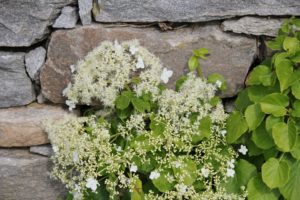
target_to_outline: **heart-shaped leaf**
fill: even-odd
[[[262,111],[267,114],[272,114],[275,116],[283,116],[285,115],[287,111],[285,108],[289,103],[289,99],[286,95],[278,93],[273,93],[266,96],[260,100],[260,103]]]
[[[249,130],[253,130],[257,128],[261,123],[263,120],[265,116],[266,115],[262,112],[259,104],[255,104],[248,106],[245,112],[245,118],[249,128]]]
[[[247,122],[246,121],[243,117],[241,113],[237,111],[235,111],[231,113],[227,120],[227,125],[226,130],[227,128],[227,133],[226,138],[228,143],[232,143],[234,142],[248,130]]]
[[[287,124],[283,122],[278,122],[280,123],[275,124],[272,129],[272,134],[274,141],[276,145],[281,151],[288,152],[293,148],[297,135],[296,127],[295,127],[294,123],[290,122]]]

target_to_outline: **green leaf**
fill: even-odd
[[[289,98],[285,95],[278,93],[273,93],[266,96],[260,100],[260,103],[262,111],[267,114],[271,114],[278,117],[279,116],[283,116],[285,115],[287,111],[285,108],[289,103]]]
[[[157,120],[153,118],[152,117],[150,125],[150,129],[152,130],[155,135],[163,135],[163,134],[165,130],[166,124],[163,122]]]
[[[296,98],[299,100],[300,100],[300,81],[299,80],[297,81],[292,85],[291,90],[292,88],[292,93],[295,97]]]
[[[98,186],[96,192],[92,192],[91,190],[87,191],[84,196],[85,198],[83,199],[96,200],[108,200],[109,198],[109,193],[106,189],[104,182],[101,182]]]
[[[274,77],[274,76],[271,70],[268,66],[262,65],[257,65],[252,71],[248,77],[246,81],[246,85],[259,85],[261,84],[265,86],[269,86],[273,85],[275,80]]]
[[[233,143],[248,130],[247,122],[246,121],[241,113],[237,111],[235,111],[231,113],[227,120],[226,127],[227,131],[226,138],[228,143]]]
[[[272,115],[269,115],[266,119],[265,126],[266,130],[268,133],[272,133],[272,128],[275,124],[279,122],[283,122],[283,117],[276,117]]]
[[[300,117],[300,100],[296,100],[293,104],[293,108],[291,113],[293,117]]]
[[[293,37],[287,37],[284,39],[283,46],[284,50],[288,51],[289,53],[293,55],[298,49],[300,45],[299,40],[297,38]]]
[[[222,91],[227,89],[227,84],[225,78],[221,75],[217,73],[213,73],[209,75],[207,81],[208,79],[208,83],[216,84],[219,81],[221,84],[221,86],[219,87]]]
[[[264,149],[266,150],[274,146],[275,145],[272,137],[265,129],[264,124],[261,124],[258,128],[253,131],[252,134],[251,140],[255,143],[256,146],[262,149]]]
[[[287,182],[289,178],[290,169],[288,164],[284,161],[280,161],[274,158],[271,158],[265,162],[262,167],[262,178],[264,182],[269,188],[273,189],[275,188],[284,186]]]
[[[187,76],[182,76],[176,81],[175,88],[176,86],[176,91],[179,91],[181,87],[188,78]]]
[[[132,159],[132,163],[133,163],[138,167],[138,171],[145,174],[149,173],[156,167],[157,163],[154,157],[151,153],[149,153],[147,154],[147,158],[146,160],[142,162],[140,158],[136,155],[134,155]]]
[[[206,56],[205,55],[209,54],[209,51],[205,48],[200,48],[196,50],[193,50],[194,55],[203,59],[206,59]]]
[[[280,92],[279,84],[278,82],[272,87],[267,87],[260,85],[251,86],[247,88],[248,94],[250,100],[255,103],[259,103],[261,99],[265,97],[266,95],[278,92]]]
[[[249,130],[253,130],[257,128],[261,123],[263,120],[265,116],[266,115],[262,112],[259,104],[255,104],[248,106],[245,112],[245,118],[249,128]]]
[[[292,79],[293,75],[293,64],[290,60],[286,59],[283,59],[276,67],[276,73],[280,83],[280,88],[281,92],[283,91],[293,84],[296,80],[294,80]],[[295,78],[297,78],[296,76]]]
[[[160,176],[157,178],[152,180],[152,182],[157,189],[161,192],[166,192],[174,188],[175,184],[174,180],[173,182],[169,182],[167,176],[168,178],[168,174],[171,175],[173,174],[172,170],[168,169],[163,169],[165,170],[160,171]]]
[[[300,194],[300,188],[299,190],[300,182],[300,162],[299,160],[295,162],[294,163],[291,168],[290,173],[290,177],[287,183],[282,187],[280,189],[281,194],[287,199],[290,200],[299,200]]]
[[[143,200],[144,198],[144,194],[142,186],[142,181],[139,179],[137,178],[133,181],[135,181],[135,184],[133,189],[131,193],[131,200]]]
[[[294,145],[290,153],[291,153],[291,154],[295,159],[300,160],[300,137],[298,136]]]
[[[268,47],[273,50],[280,50],[282,49],[282,45],[285,37],[283,36],[279,36],[272,41],[268,41],[267,44]]]
[[[291,60],[295,63],[300,63],[300,51],[297,51],[299,52],[295,52],[297,53],[292,57],[291,56]]]
[[[236,173],[234,177],[230,178],[228,178],[228,182],[225,183],[225,187],[228,192],[239,194],[241,191],[241,187],[243,186],[247,186],[247,185],[249,181],[252,177],[257,175],[257,171],[255,166],[247,161],[242,159],[240,159],[235,166],[235,171]]]
[[[250,180],[247,187],[248,195],[248,200],[278,200],[279,196],[278,192],[275,191],[268,188],[263,182],[259,176],[257,176],[250,179]]]
[[[274,141],[276,145],[281,151],[285,152],[289,152],[293,147],[294,146],[297,135],[296,129],[295,125],[291,122],[290,122],[287,124],[283,122],[278,122],[280,123],[275,124],[272,129],[272,134]]]
[[[212,121],[210,117],[209,116],[202,118],[200,121],[199,129],[200,133],[202,136],[207,138],[211,135],[211,131]]]
[[[237,98],[234,104],[235,107],[238,111],[243,112],[244,112],[247,107],[252,104],[248,96],[248,89],[247,89],[240,91]]]
[[[116,107],[121,110],[125,109],[129,106],[130,102],[130,99],[126,96],[121,94],[121,95],[117,97],[116,102]]]
[[[192,71],[196,70],[199,65],[199,61],[197,57],[195,56],[191,56],[188,62],[188,66],[190,71]]]
[[[133,98],[131,101],[135,109],[140,112],[145,112],[145,110],[151,111],[150,110],[150,106],[149,102],[147,102],[139,98]]]
[[[193,160],[185,158],[187,159],[181,159],[181,165],[179,168],[173,167],[172,168],[175,176],[178,180],[182,180],[183,183],[188,186],[192,185],[196,180],[197,178],[197,166],[195,162]]]
[[[272,63],[273,63],[275,67],[278,66],[281,61],[288,59],[289,55],[287,52],[280,52],[282,53],[277,53],[273,55],[272,59]]]

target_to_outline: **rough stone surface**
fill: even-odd
[[[0,51],[0,108],[5,107],[25,105],[35,100],[35,94],[34,89],[32,83],[30,79],[27,75],[25,70],[24,61],[24,53],[19,52],[17,53]]]
[[[0,109],[0,147],[14,147],[29,146],[45,144],[49,142],[47,135],[42,128],[42,122],[48,119],[58,120],[69,114],[72,115],[60,107],[48,105],[43,105],[34,103],[28,106],[14,108]]]
[[[39,146],[31,146],[30,148],[30,152],[32,153],[39,154],[44,156],[51,157],[53,155],[53,151],[51,145],[41,145]]]
[[[78,20],[78,18],[77,9],[75,7],[67,6],[63,8],[59,17],[58,17],[53,25],[54,28],[73,28],[75,27]]]
[[[0,0],[0,35],[1,37],[0,42],[0,46],[9,47],[29,46],[35,43],[44,39],[49,32],[48,27],[52,24],[54,20],[60,12],[60,8],[75,1],[76,0],[28,0],[24,1],[16,0]]]
[[[64,186],[57,182],[50,179],[49,174],[51,170],[51,161],[47,157],[31,154],[27,150],[5,149],[0,149],[0,199],[3,200],[56,200],[59,198],[65,198],[66,192]]]
[[[233,96],[238,92],[243,85],[245,77],[256,53],[256,40],[250,38],[228,34],[221,31],[218,25],[197,26],[176,30],[169,32],[162,32],[153,28],[143,28],[143,29],[128,27],[122,27],[106,28],[102,25],[95,25],[91,26],[87,26],[67,31],[63,30],[55,32],[52,36],[48,49],[48,57],[46,63],[41,72],[41,80],[42,92],[46,98],[55,103],[63,103],[62,91],[70,81],[71,73],[69,66],[76,63],[79,59],[84,57],[90,51],[100,43],[105,40],[117,40],[121,41],[133,39],[138,39],[140,43],[161,59],[163,64],[174,71],[174,76],[170,79],[171,84],[187,70],[187,61],[193,50],[202,47],[209,49],[210,53],[209,59],[205,61],[201,61],[203,66],[203,70],[206,75],[213,72],[218,72],[224,75],[228,82],[229,89],[223,95],[224,97]]]
[[[277,36],[277,33],[284,19],[272,18],[251,17],[245,17],[235,20],[227,20],[223,22],[221,26],[224,31],[230,31],[236,33],[241,33],[260,36],[261,35],[269,36],[273,37]]]
[[[78,0],[79,9],[79,13],[82,24],[85,25],[91,24],[92,20],[92,16],[90,15],[92,15],[91,11],[92,13],[93,4],[93,0]]]
[[[46,55],[46,50],[42,47],[38,47],[28,52],[25,56],[25,62],[26,70],[31,79],[38,82],[39,80],[39,70],[43,65],[45,61]]]
[[[234,0],[236,1],[228,0],[181,0],[150,0],[98,0],[97,7],[101,8],[99,13],[97,8],[93,11],[96,21],[103,22],[154,22],[158,21],[187,22],[194,22],[207,21],[230,18],[237,16],[253,15],[266,16],[272,15],[276,16],[281,15],[300,15],[300,0]]]

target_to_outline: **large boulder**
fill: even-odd
[[[37,104],[35,103],[28,106],[4,109],[0,109],[0,147],[21,147],[28,146],[45,144],[49,142],[47,134],[43,131],[42,124],[45,121],[49,119],[52,120],[57,120],[61,119],[66,116],[71,116],[72,114],[67,112],[62,108],[57,106],[45,105]]]
[[[164,21],[181,22],[198,22],[207,21],[230,18],[237,16],[253,15],[268,16],[300,15],[300,0],[243,0],[213,0],[215,1],[207,0],[148,0],[97,0],[98,4],[94,4],[94,7],[93,11],[95,20],[101,22],[160,22]]]
[[[33,85],[30,79],[27,75],[25,70],[24,61],[24,53],[20,52],[8,52],[0,51],[0,108],[3,107],[26,105],[35,100],[35,94]]]
[[[46,37],[49,32],[49,27],[53,22],[56,18],[60,12],[61,7],[71,3],[75,2],[75,0],[32,0],[28,1],[12,0],[2,0],[0,3],[0,33],[1,37],[0,42],[0,46],[8,47],[12,47],[29,46],[37,42],[42,40]]]
[[[44,156],[30,154],[28,150],[6,149],[0,149],[0,199],[3,200],[56,200],[59,198],[64,198],[66,194],[66,191],[63,185],[56,181],[50,180],[51,163],[50,159]]]
[[[203,70],[206,75],[215,72],[223,74],[228,82],[228,90],[222,95],[225,97],[230,97],[235,95],[243,86],[245,77],[256,54],[257,45],[256,40],[246,37],[233,35],[222,32],[218,25],[195,26],[176,30],[168,32],[162,32],[154,28],[144,28],[142,29],[130,27],[120,27],[108,28],[102,25],[84,26],[70,31],[62,30],[54,32],[49,43],[46,65],[42,68],[40,77],[41,81],[42,93],[46,98],[55,103],[63,103],[62,91],[67,86],[71,79],[71,74],[70,65],[74,64],[100,43],[106,40],[117,40],[121,41],[134,39],[138,39],[140,43],[160,58],[164,66],[173,70],[174,74],[171,79],[171,84],[183,74],[187,71],[187,62],[192,53],[192,50],[202,47],[209,49],[210,53],[208,60],[201,62],[203,66]]]

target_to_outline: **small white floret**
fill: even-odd
[[[231,168],[232,168],[236,167],[234,166],[235,160],[233,159],[229,160],[231,161],[227,161],[227,165]]]
[[[66,100],[65,104],[66,102],[66,106],[67,104],[69,108],[69,111],[72,111],[76,106],[74,102],[70,100]]]
[[[135,55],[135,53],[136,53],[138,49],[134,46],[130,46],[129,48],[129,52],[133,55]]]
[[[230,168],[227,168],[226,176],[229,177],[234,177],[235,173],[234,169]]]
[[[208,169],[204,167],[202,168],[201,169],[201,173],[206,179],[208,177],[210,172],[209,169]]]
[[[248,150],[246,146],[245,145],[241,145],[239,149],[238,148],[238,152],[239,152],[244,155],[246,155]]]
[[[71,73],[73,73],[77,70],[76,69],[74,65],[70,65]]]
[[[137,69],[141,69],[145,68],[145,66],[142,58],[140,57],[139,56],[137,60],[136,67]]]
[[[223,137],[225,137],[227,133],[227,131],[225,130],[221,130],[220,133]]]
[[[171,70],[166,69],[168,68],[164,68],[160,78],[161,78],[161,79],[165,84],[168,83],[169,79],[172,77],[173,73],[173,71]]]
[[[156,171],[152,171],[150,174],[149,178],[152,180],[156,179],[160,177],[160,173]]]
[[[88,178],[86,183],[86,187],[91,189],[91,190],[95,192],[97,188],[97,185],[99,185],[98,181],[93,178]]]
[[[59,149],[57,146],[53,145],[52,144],[52,148],[54,153],[58,153]]]
[[[176,187],[179,193],[183,194],[186,193],[187,189],[187,186],[183,184],[178,184]]]
[[[217,80],[216,83],[215,83],[218,88],[220,88],[222,86],[222,82],[219,80]]]
[[[79,156],[77,151],[74,151],[73,154],[73,162],[75,163],[79,161]]]
[[[133,173],[137,172],[137,168],[138,169],[136,165],[132,164],[134,165],[131,165],[130,170],[130,172],[135,172]]]
[[[176,168],[180,168],[181,166],[181,162],[179,161],[174,161],[173,163],[175,167]]]

